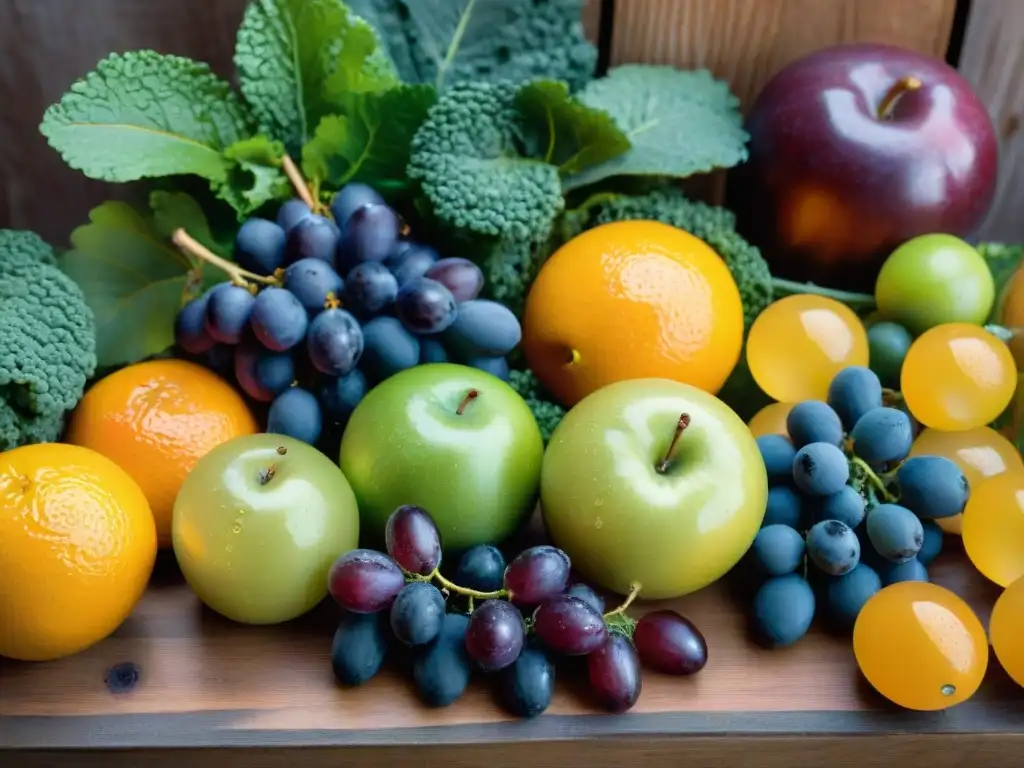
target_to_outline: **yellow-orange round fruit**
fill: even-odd
[[[0,656],[26,661],[47,661],[77,653],[107,637],[126,619],[145,590],[154,563],[157,547],[154,520],[145,496],[135,481],[111,460],[88,448],[52,443],[20,447],[0,454]]]
[[[1013,337],[1008,341],[1008,346],[1019,370],[1024,370],[1024,269],[1018,268],[1007,283],[997,301],[995,316],[997,323],[1013,332]]]
[[[1019,685],[1024,687],[1024,576],[1008,586],[997,600],[993,608],[990,623],[990,636],[993,649],[998,660],[1010,677]]]
[[[739,361],[743,334],[743,304],[735,281],[721,257],[702,240],[678,228],[652,221],[623,221],[598,226],[568,241],[543,265],[528,295],[523,322],[523,347],[531,369],[561,404],[570,406],[605,385],[626,379],[661,378],[685,383],[716,394]]]
[[[258,432],[258,425],[242,397],[224,380],[202,366],[181,360],[163,359],[130,365],[104,378],[91,388],[71,416],[66,437],[66,442],[96,450],[110,458],[135,479],[145,494],[154,515],[160,546],[170,546],[173,505],[182,483],[197,461],[213,448],[233,438]]]
[[[748,427],[755,437],[771,434],[776,434],[788,437],[787,416],[796,403],[781,403],[777,402],[766,405],[753,416],[748,423]]]

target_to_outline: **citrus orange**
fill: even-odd
[[[132,476],[145,494],[154,515],[160,546],[170,546],[173,505],[182,483],[197,461],[216,446],[232,438],[257,432],[257,423],[243,399],[226,381],[199,365],[180,360],[162,359],[128,366],[104,378],[90,389],[71,416],[66,437],[67,442],[96,450],[114,461]]]
[[[738,287],[721,257],[702,240],[678,228],[654,221],[623,221],[598,226],[575,237],[556,251],[541,269],[529,293],[524,314],[523,346],[528,362],[543,384],[563,405],[570,406],[597,389],[622,379],[663,378],[683,382],[716,394],[739,360],[743,334],[743,309]]]
[[[0,454],[0,656],[27,661],[46,661],[76,653],[109,636],[127,617],[145,590],[157,550],[154,521],[147,500],[136,482],[111,460],[88,448],[52,443],[20,447]]]

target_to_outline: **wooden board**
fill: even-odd
[[[999,186],[995,203],[979,234],[981,239],[1018,243],[1024,241],[1024,3],[995,0],[975,0],[971,7],[959,68],[988,107],[1001,142]]]
[[[1010,765],[1024,746],[1024,689],[1015,687],[993,659],[985,684],[972,700],[945,713],[911,713],[889,706],[859,678],[848,638],[815,632],[790,650],[763,651],[746,639],[743,603],[723,583],[671,604],[703,629],[711,652],[707,668],[686,680],[646,673],[640,703],[627,715],[603,715],[589,703],[583,682],[562,675],[555,702],[545,715],[530,721],[512,719],[496,706],[486,684],[479,679],[459,702],[447,709],[428,709],[418,702],[405,676],[392,667],[359,689],[338,688],[330,671],[329,650],[336,612],[329,604],[293,624],[265,629],[235,625],[204,609],[183,584],[172,563],[163,562],[144,601],[112,638],[75,657],[39,665],[0,660],[0,764],[6,751],[20,759],[37,749],[143,749],[158,754],[176,748],[336,748],[341,758],[361,755],[375,764],[453,765],[452,751],[474,744],[472,764],[512,765],[515,743],[539,740],[556,744],[586,737],[595,741],[575,742],[571,760],[607,766],[617,744],[635,744],[637,737],[663,745],[635,755],[643,765],[663,765],[667,753],[677,753],[683,737],[708,739],[703,754],[709,765],[730,755],[729,739],[745,738],[749,749],[776,757],[742,765],[798,765],[811,737],[830,743],[857,738],[850,765],[884,765],[901,750],[889,742],[898,734],[915,741],[902,745],[935,768],[965,764],[949,761],[949,735],[986,744],[985,751],[971,756],[971,766]],[[998,593],[955,552],[944,555],[932,570],[935,580],[952,588],[971,602],[984,622]],[[130,694],[111,694],[104,681],[109,668],[128,661],[138,665],[141,680]],[[886,762],[870,762],[873,749],[888,744],[896,750],[879,754]],[[560,764],[550,757],[542,765]]]

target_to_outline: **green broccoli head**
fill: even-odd
[[[746,241],[735,230],[735,215],[729,210],[688,199],[679,189],[666,188],[635,196],[619,195],[601,195],[565,216],[562,236],[564,241],[581,232],[599,225],[624,220],[656,220],[682,229],[705,241],[721,256],[733,275],[739,289],[744,309],[745,326],[748,330],[756,317],[772,300],[772,278],[768,265],[757,248]]]
[[[412,142],[408,175],[419,182],[437,217],[447,225],[478,235],[497,238],[534,239],[537,233],[546,231],[564,205],[558,168],[547,163],[521,157],[519,113],[515,105],[518,86],[507,83],[468,82],[459,84],[443,93],[416,134]]]
[[[59,437],[65,413],[77,405],[97,365],[94,319],[77,284],[61,272],[52,249],[31,232],[0,230],[0,451],[30,443],[52,441]]]
[[[529,369],[523,370],[511,370],[509,374],[509,384],[525,401],[532,412],[540,430],[543,440],[547,443],[555,429],[567,413],[565,409],[553,401],[551,397],[544,389],[536,375]]]

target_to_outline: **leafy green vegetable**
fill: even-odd
[[[289,182],[282,170],[281,162],[284,155],[284,146],[279,142],[271,141],[263,136],[257,136],[234,143],[225,150],[225,156],[234,163],[230,171],[230,183],[221,188],[220,194],[238,213],[240,218],[244,218],[271,200],[288,196],[290,189]]]
[[[557,166],[562,174],[573,174],[613,159],[630,149],[630,141],[618,127],[607,112],[589,107],[571,96],[566,82],[542,80],[526,84],[517,92],[516,101],[524,126],[523,135],[527,156],[542,158],[546,162]]]
[[[184,228],[192,237],[218,255],[227,257],[230,253],[232,244],[218,242],[200,205],[191,195],[178,191],[157,190],[150,193],[149,202],[153,219],[153,226],[158,235],[169,240],[177,228]]]
[[[567,412],[563,407],[554,402],[552,397],[543,387],[536,375],[530,369],[525,370],[512,370],[509,374],[509,384],[525,401],[533,414],[546,444],[549,440],[552,434]]]
[[[749,137],[743,129],[738,100],[726,83],[715,79],[708,70],[681,71],[669,66],[623,65],[609,71],[607,76],[589,83],[578,95],[583,103],[611,114],[632,145],[630,150],[610,161],[583,171],[567,179],[565,185],[567,189],[579,188],[612,176],[643,175],[682,177],[736,165],[747,158],[746,142]]]
[[[380,93],[359,93],[348,96],[343,114],[328,115],[322,119],[313,138],[302,149],[302,168],[307,177],[338,188],[349,182],[364,182],[372,185],[384,193],[405,187],[408,182],[405,173],[413,137],[436,99],[436,91],[427,85],[400,85]]]
[[[574,90],[593,78],[597,57],[596,48],[585,38],[581,21],[583,0],[348,0],[352,9],[377,29],[400,75],[405,82],[435,84],[439,89],[461,82],[520,82],[536,78],[548,78],[567,81]]]
[[[381,90],[396,84],[397,78],[385,53],[377,47],[376,33],[365,21],[354,16],[340,0],[254,0],[247,8],[237,35],[235,61],[242,92],[254,111],[263,133],[283,142],[291,151],[297,151],[312,135],[315,128],[324,117],[333,112],[332,99],[347,92]]]
[[[420,181],[436,215],[447,224],[482,235],[532,240],[536,233],[546,231],[564,204],[558,170],[554,165],[521,156],[521,125],[516,103],[517,87],[513,85],[472,82],[455,85],[442,95],[413,139],[407,176]]]
[[[155,198],[159,227],[152,218],[142,215],[127,203],[108,201],[90,211],[90,223],[76,228],[70,237],[74,248],[62,259],[62,268],[80,287],[96,321],[97,356],[101,367],[132,363],[161,352],[172,345],[174,319],[178,310],[198,286],[202,268],[163,238],[160,231],[174,226],[174,217],[186,214],[192,231],[202,233],[204,226],[194,220],[195,212],[180,199],[161,196]]]
[[[534,239],[518,239],[510,238],[499,240],[488,248],[480,265],[485,277],[484,290],[489,297],[505,305],[518,316],[522,316],[529,288],[551,251],[547,238],[541,235]]]
[[[145,51],[111,55],[99,63],[94,71],[73,85],[60,101],[47,109],[39,129],[68,165],[95,179],[118,182],[178,174],[196,174],[217,185],[225,185],[232,162],[224,153],[225,148],[249,135],[252,127],[246,111],[227,83],[215,76],[207,65],[185,58]]]

